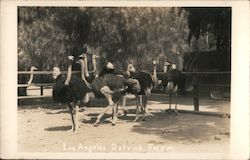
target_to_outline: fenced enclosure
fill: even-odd
[[[199,111],[199,100],[202,99],[209,99],[226,100],[230,100],[231,78],[231,72],[224,71],[226,72],[183,72],[184,75],[185,73],[186,81],[186,86],[188,85],[191,91],[187,92],[189,93],[183,96],[193,98],[194,111]],[[18,96],[18,100],[25,99],[37,99],[48,98],[52,97],[52,87],[54,83],[31,83],[30,85],[28,84],[18,84],[18,88],[24,87],[28,87],[26,89],[28,91],[36,90],[36,95]],[[52,71],[37,71],[33,72],[29,71],[18,71],[18,75],[28,75],[32,74],[37,75],[51,75],[52,78]],[[157,93],[162,94],[166,94],[158,87],[152,91],[152,94]],[[80,74],[80,71],[73,71],[72,74]],[[160,78],[162,74],[165,74],[162,72],[158,72],[157,74]],[[49,90],[49,94],[44,94],[44,90]],[[62,71],[62,74],[66,74],[67,71]],[[33,88],[28,88],[31,86],[33,86]],[[41,82],[42,82],[42,78],[41,77]]]

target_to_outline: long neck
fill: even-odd
[[[163,69],[165,74],[167,71],[167,66],[165,65]]]
[[[96,63],[96,59],[94,55],[92,57],[93,68],[95,73],[96,78],[97,77],[98,77],[97,67]]]
[[[69,84],[71,79],[72,73],[72,63],[70,63],[68,67],[67,73],[67,77],[64,84],[67,85]]]
[[[131,73],[129,69],[130,66],[128,64],[126,72],[129,78],[130,76],[131,78]]]
[[[157,78],[156,67],[156,65],[154,65],[153,70],[153,77],[156,78]]]
[[[86,74],[85,75],[86,67],[86,61],[82,60],[81,61],[80,63],[81,67],[81,77],[83,81],[84,81],[88,88],[91,88],[90,84],[88,83],[85,76]]]
[[[29,81],[26,83],[30,85],[32,82],[34,77],[33,73],[34,69],[32,67],[30,71],[31,71],[31,72]]]
[[[158,84],[158,80],[156,70],[156,64],[154,64],[153,71],[152,79],[154,84],[154,86],[155,88]]]
[[[85,75],[87,77],[89,77],[88,64],[87,65],[88,60],[86,55],[86,59],[85,57],[84,62],[85,67],[84,65]]]

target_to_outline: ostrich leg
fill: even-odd
[[[177,93],[174,93],[173,98],[173,100],[175,104],[175,108],[174,112],[177,116],[178,114],[177,105],[176,94]]]
[[[173,96],[172,93],[169,93],[169,109],[166,110],[166,111],[169,115],[171,113],[171,109],[172,99]]]
[[[75,124],[74,115],[73,104],[69,103],[68,105],[67,103],[67,106],[69,109],[71,117],[72,123],[72,128],[67,132],[74,132],[75,130]]]
[[[80,101],[77,101],[75,107],[75,132],[78,133],[79,133],[79,107]]]
[[[107,112],[112,108],[113,110],[111,111],[114,111],[115,104],[112,99],[112,95],[110,95],[114,92],[112,91],[111,91],[109,87],[105,86],[100,89],[101,93],[105,96],[108,101],[109,105],[106,107],[105,111],[99,114],[95,123],[94,122],[94,126],[95,126],[99,125],[97,124],[100,123],[100,120],[106,112]]]
[[[142,95],[141,98],[141,106],[143,115],[142,120],[143,121],[145,121],[145,117],[146,115],[150,115],[150,114],[147,109],[147,96],[146,95]]]
[[[126,107],[126,95],[124,96],[122,96],[121,101],[122,109],[124,117],[125,116],[127,115],[128,111],[125,107]]]
[[[113,110],[112,115],[112,125],[114,126],[116,124],[117,118],[117,114],[118,104],[114,104],[113,106],[112,104],[112,112]]]
[[[105,111],[99,114],[97,118],[97,119],[93,125],[96,126],[100,123],[100,120],[106,112],[107,112],[111,109],[112,105],[108,105],[105,110]]]
[[[141,104],[141,99],[139,95],[136,95],[136,103],[137,101],[136,108],[136,118],[132,121],[135,122],[138,120],[139,120],[139,111]]]

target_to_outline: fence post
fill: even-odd
[[[41,86],[40,89],[40,95],[43,95],[43,86]]]
[[[42,97],[43,93],[43,86],[41,86],[40,89],[40,94]],[[42,74],[40,78],[42,84],[43,81],[43,76]]]
[[[199,86],[198,83],[199,85],[198,81],[198,77],[197,76],[199,75],[195,74],[193,76],[193,84],[194,88],[193,92],[194,102],[194,111],[199,111]]]
[[[199,111],[199,85],[198,84],[194,84],[194,111]]]

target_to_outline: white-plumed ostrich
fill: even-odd
[[[109,105],[107,107],[103,113],[99,114],[96,121],[93,125],[98,125],[102,116],[112,108],[112,125],[115,125],[117,118],[117,111],[118,103],[124,95],[128,92],[139,92],[140,90],[140,85],[138,81],[134,79],[127,79],[123,77],[110,73],[106,73],[101,76],[96,77],[91,84],[91,90],[94,94],[96,98],[100,98],[105,97],[107,100]],[[87,61],[81,58],[78,62],[79,62],[81,66],[85,66]],[[84,57],[87,58],[84,55],[80,57]],[[86,75],[82,75],[83,78]],[[83,71],[82,74],[84,74]]]
[[[69,64],[66,78],[62,76],[62,75],[59,68],[55,67],[54,66],[53,73],[53,77],[55,80],[55,84],[53,87],[53,100],[54,100],[59,103],[65,103],[68,107],[69,108],[72,122],[72,126],[71,131],[76,132],[78,132],[79,127],[78,123],[79,113],[79,105],[81,101],[86,94],[89,90],[89,88],[87,87],[85,82],[80,78],[76,77],[72,77],[72,63],[74,59],[74,57],[73,56],[69,56]]]
[[[163,85],[166,92],[167,93],[169,94],[169,109],[165,112],[172,113],[170,112],[174,110],[171,109],[172,99],[175,103],[175,108],[174,112],[177,116],[178,113],[177,108],[177,102],[175,97],[176,97],[178,90],[180,86],[183,86],[183,75],[180,71],[176,69],[176,65],[174,64],[172,64],[172,68],[168,70],[167,71],[163,76]]]
[[[28,87],[30,87],[30,86],[32,82],[34,77],[33,73],[35,70],[39,70],[34,66],[32,66],[30,70],[31,74],[30,73],[30,77],[28,81],[25,80],[27,80],[27,76],[25,75],[18,76],[18,84],[26,84],[30,85],[27,87],[18,87],[18,96],[27,96],[27,91]]]

